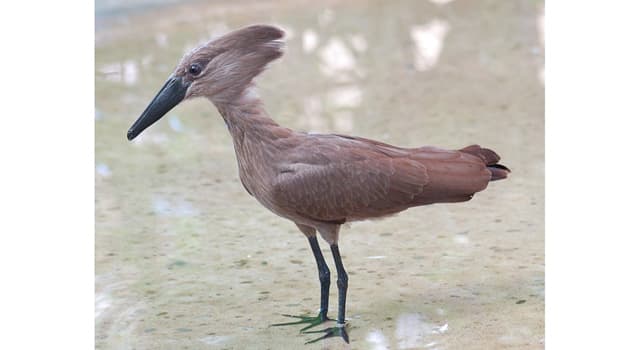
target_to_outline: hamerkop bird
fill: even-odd
[[[300,320],[276,325],[309,324],[301,331],[322,334],[317,340],[338,335],[348,342],[345,320],[345,307],[348,278],[342,262],[338,246],[339,231],[342,224],[352,221],[381,217],[400,212],[408,208],[436,203],[464,202],[471,199],[476,192],[484,190],[490,181],[506,178],[510,170],[498,163],[499,157],[494,151],[475,145],[458,150],[445,150],[433,147],[403,148],[364,138],[335,134],[309,134],[282,127],[270,118],[255,90],[253,79],[264,70],[267,64],[281,56],[283,31],[272,26],[252,25],[229,33],[194,49],[184,56],[165,84],[127,133],[127,139],[132,140],[183,100],[201,96],[209,99],[217,108],[225,122],[233,140],[241,181],[248,193],[275,214],[293,221],[308,240],[317,264],[321,289],[320,311],[317,316],[294,316]],[[319,331],[305,331],[327,320],[330,274],[316,237],[317,231],[330,246],[338,276],[338,313],[336,326]]]

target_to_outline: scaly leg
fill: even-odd
[[[331,244],[331,249],[337,271],[338,277],[337,281],[339,302],[338,317],[336,325],[337,326],[318,331],[308,331],[303,333],[324,333],[324,335],[318,338],[312,340],[306,343],[313,343],[323,339],[340,336],[345,342],[349,343],[349,338],[347,332],[345,320],[346,308],[346,296],[348,285],[348,276],[343,266],[337,243]]]

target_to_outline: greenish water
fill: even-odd
[[[268,212],[246,193],[238,179],[231,139],[215,108],[205,99],[180,105],[131,144],[125,132],[155,94],[186,49],[231,29],[253,23],[275,23],[289,32],[286,55],[259,78],[260,92],[272,117],[281,124],[300,130],[348,133],[403,146],[433,145],[456,149],[475,143],[497,150],[513,172],[509,180],[493,183],[470,202],[415,208],[383,220],[354,223],[342,230],[340,245],[345,266],[350,275],[347,308],[352,344],[333,339],[305,348],[402,349],[536,349],[544,347],[544,55],[540,24],[544,4],[539,1],[459,1],[347,2],[254,1],[165,3],[161,6],[138,6],[134,11],[116,2],[97,4],[96,73],[96,346],[100,349],[296,349],[312,337],[299,335],[296,328],[269,328],[267,324],[288,321],[279,314],[315,313],[320,300],[315,262],[306,241],[293,224]],[[336,316],[337,290],[332,281],[329,316]]]

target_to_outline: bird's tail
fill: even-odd
[[[484,161],[491,173],[491,181],[498,180],[506,178],[510,172],[510,169],[505,166],[497,163],[500,159],[499,155],[492,150],[487,148],[483,148],[478,145],[472,145],[459,150],[461,152],[467,153],[476,156],[480,158]]]

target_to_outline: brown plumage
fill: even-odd
[[[501,159],[494,151],[474,145],[458,150],[445,150],[433,147],[403,148],[364,138],[333,134],[320,135],[294,131],[280,126],[269,117],[255,91],[253,80],[273,60],[281,56],[283,31],[272,26],[256,25],[234,31],[195,49],[185,55],[165,85],[129,131],[128,138],[132,139],[184,99],[201,96],[209,98],[220,112],[231,134],[237,158],[240,178],[247,191],[269,210],[294,222],[308,239],[317,262],[321,285],[321,307],[318,317],[300,319],[299,323],[319,324],[327,319],[329,272],[315,237],[317,231],[330,244],[338,272],[339,310],[336,328],[327,328],[325,337],[340,336],[348,342],[345,326],[345,309],[347,280],[338,249],[338,235],[341,224],[350,221],[381,217],[399,212],[411,207],[437,203],[468,201],[477,192],[484,190],[490,181],[506,178],[510,170],[497,162]]]

